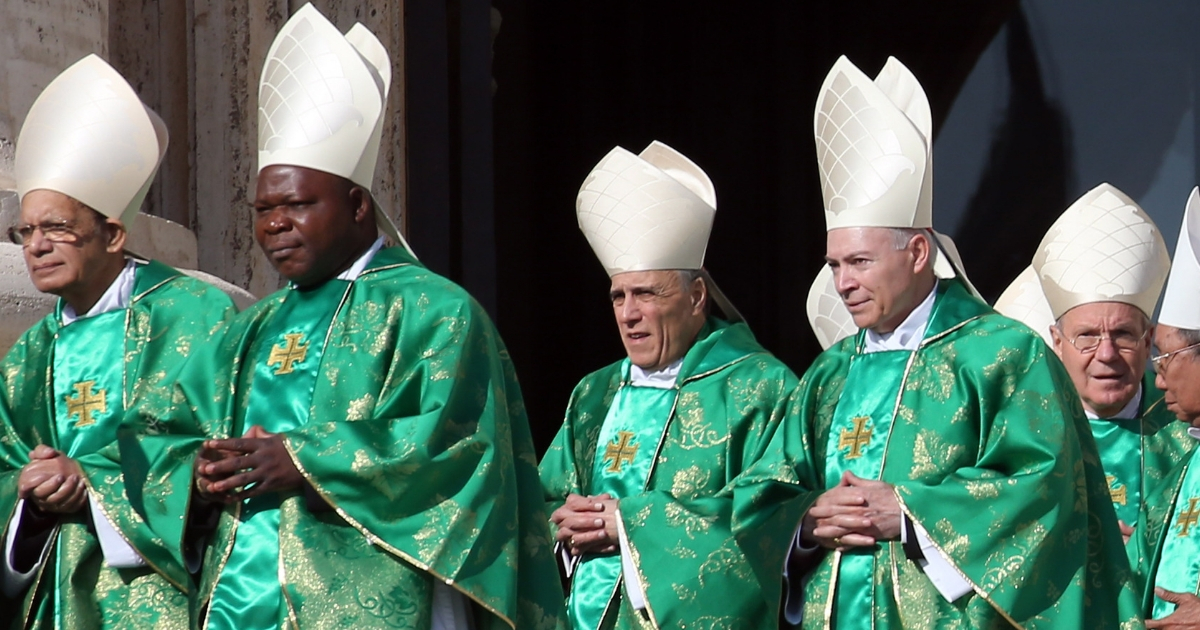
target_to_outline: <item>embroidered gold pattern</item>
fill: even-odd
[[[93,396],[92,391],[95,384],[93,380],[76,383],[73,387],[77,395],[64,397],[68,407],[68,419],[78,413],[79,419],[75,425],[77,429],[95,424],[94,413],[107,413],[106,390],[101,389]]]
[[[640,445],[630,443],[634,435],[632,432],[624,431],[618,431],[618,437],[614,442],[607,445],[605,452],[604,461],[612,461],[606,471],[613,473],[621,473],[624,464],[633,462]]]
[[[865,428],[866,423],[871,419],[866,416],[853,417],[852,420],[854,426],[853,430],[842,430],[840,435],[838,447],[839,451],[845,449],[849,448],[849,453],[844,457],[847,459],[856,459],[862,456],[861,448],[869,444],[873,431],[874,430]]]
[[[299,344],[303,337],[303,333],[284,334],[285,343],[272,347],[267,363],[268,367],[279,365],[274,374],[283,375],[292,373],[294,364],[305,360],[310,343]]]

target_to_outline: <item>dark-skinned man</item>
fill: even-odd
[[[1193,449],[1191,454],[1181,462],[1155,491],[1157,501],[1148,504],[1142,516],[1146,526],[1137,528],[1130,544],[1137,571],[1144,584],[1143,603],[1147,628],[1169,630],[1200,630],[1200,523],[1200,449]],[[1165,405],[1187,428],[1188,440],[1200,438],[1200,265],[1200,189],[1193,189],[1188,199],[1154,336],[1155,355],[1151,357],[1156,373],[1156,386],[1163,391]]]
[[[766,455],[741,477],[734,490],[735,532],[747,555],[773,570],[758,575],[767,604],[783,603],[786,624],[806,628],[1113,628],[1141,626],[1116,521],[1085,418],[1061,363],[1029,328],[997,314],[971,292],[932,231],[930,110],[922,88],[905,66],[890,58],[874,81],[843,57],[834,64],[819,94],[814,125],[828,232],[825,257],[839,295],[860,331],[823,352],[801,379],[800,414],[781,424]]]
[[[16,148],[15,171],[21,202],[20,223],[9,230],[10,239],[21,246],[34,287],[59,298],[56,309],[24,334],[0,364],[0,504],[6,524],[0,625],[16,628],[188,628],[187,571],[173,560],[173,544],[152,534],[140,515],[141,506],[125,495],[116,440],[125,408],[135,404],[148,405],[171,387],[169,377],[234,310],[230,299],[216,288],[156,262],[127,257],[124,244],[168,145],[165,126],[116,71],[94,54],[70,66],[45,88],[27,115]]]
[[[996,310],[1026,324],[1044,336],[1068,370],[1088,418],[1124,538],[1128,539],[1138,524],[1142,508],[1157,511],[1160,495],[1150,493],[1194,446],[1165,404],[1161,393],[1153,384],[1156,375],[1147,369],[1153,335],[1152,317],[1171,264],[1166,244],[1155,223],[1130,197],[1106,182],[1085,193],[1054,222],[1040,243],[1029,271],[1018,277],[996,304]]]
[[[208,378],[180,379],[179,405],[164,416],[130,415],[127,426],[135,436],[122,444],[141,454],[144,495],[194,490],[192,512],[168,511],[153,515],[152,525],[182,543],[181,560],[200,567],[193,605],[196,623],[215,629],[315,628],[554,629],[562,617],[546,517],[537,493],[536,462],[517,381],[501,340],[481,307],[460,288],[420,266],[371,195],[391,63],[380,42],[360,24],[344,35],[309,4],[285,23],[266,57],[260,87],[259,172],[254,203],[255,236],[264,252],[290,284],[233,320],[212,352],[189,362],[188,371]],[[162,440],[143,429],[149,425],[213,436],[208,440]],[[211,505],[227,505],[212,523]],[[401,245],[385,248],[385,235]]]
[[[777,626],[752,581],[754,571],[731,537],[729,484],[764,448],[772,427],[790,415],[797,379],[791,371],[756,342],[750,330],[701,266],[716,210],[715,192],[708,176],[689,159],[657,141],[637,155],[617,146],[595,167],[578,192],[577,210],[580,226],[611,279],[609,298],[627,357],[585,377],[574,389],[562,428],[540,464],[542,483],[565,567],[569,569],[568,615],[572,629],[692,628],[773,629]],[[710,303],[719,306],[724,318],[710,314]]]

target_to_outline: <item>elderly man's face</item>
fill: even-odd
[[[101,276],[112,266],[103,263],[111,257],[123,257],[124,231],[117,222],[109,220],[72,198],[58,192],[47,190],[35,190],[26,194],[21,203],[20,224],[16,227],[29,235],[23,247],[23,254],[32,283],[40,291],[60,296],[73,303],[77,296],[95,293],[97,283],[103,283]]]
[[[1076,306],[1060,317],[1059,326],[1050,327],[1055,351],[1066,366],[1085,407],[1101,417],[1110,417],[1121,411],[1137,394],[1149,355],[1152,341],[1147,319],[1137,307],[1118,302],[1098,302]],[[1099,339],[1099,345],[1093,349],[1082,349]]]
[[[885,333],[893,331],[925,297],[929,288],[920,283],[920,273],[931,265],[929,242],[921,237],[913,237],[906,248],[896,249],[894,231],[886,228],[855,228],[834,229],[828,232],[826,259],[834,275],[835,287],[858,327]]]
[[[321,171],[296,166],[274,165],[264,168],[259,174],[254,205],[254,229],[256,240],[271,262],[284,277],[302,287],[318,284],[331,278],[348,267],[359,253],[355,233],[357,207],[351,191],[357,188],[346,179]]]
[[[1156,326],[1154,334],[1154,345],[1159,355],[1176,352],[1157,364],[1156,386],[1165,392],[1164,400],[1168,408],[1181,420],[1200,427],[1200,357],[1196,356],[1200,348],[1184,349],[1191,345],[1178,333],[1180,329],[1160,323]]]
[[[664,368],[685,355],[694,342],[705,321],[704,302],[708,296],[702,279],[695,279],[688,287],[683,286],[679,272],[671,270],[658,270],[620,273],[612,277],[610,295],[614,312],[626,351],[632,363],[648,371]]]

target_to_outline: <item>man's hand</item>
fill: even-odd
[[[38,446],[29,453],[30,463],[23,467],[18,477],[18,496],[29,501],[38,509],[44,512],[63,514],[74,513],[82,509],[87,499],[87,489],[82,470],[74,460],[44,444]]]
[[[1127,545],[1130,539],[1134,532],[1134,527],[1130,526],[1123,521],[1119,519],[1118,523],[1121,534],[1122,535],[1123,543]]]
[[[585,552],[600,553],[610,553],[616,550],[618,535],[616,527],[616,514],[619,502],[606,493],[599,495],[587,497],[575,494],[568,495],[566,502],[551,515],[551,520],[558,528],[556,536],[557,541],[567,546],[573,555],[580,555]]]
[[[1176,604],[1176,610],[1171,614],[1161,619],[1146,621],[1146,629],[1151,630],[1157,629],[1168,630],[1191,630],[1200,629],[1200,598],[1193,594],[1172,592],[1159,588],[1155,588],[1155,595],[1165,601]]]
[[[822,494],[806,514],[803,521],[802,535],[807,542],[817,544],[830,549],[871,546],[880,540],[894,540],[900,537],[900,510],[892,486],[884,482],[862,479],[846,471],[837,486]]]
[[[224,452],[225,456],[216,461],[207,461],[201,466],[197,464],[197,487],[202,493],[207,492],[211,496],[223,495],[232,501],[274,492],[283,492],[301,487],[305,480],[296,467],[279,434],[271,434],[257,426],[252,426],[242,438],[205,441],[203,447],[211,457],[213,451]]]
[[[216,482],[227,478],[232,475],[209,476],[204,473],[210,463],[211,464],[239,454],[231,451],[209,448],[205,446],[201,449],[194,462],[194,475],[196,491],[202,499],[212,502],[225,503],[234,503],[230,494],[217,492],[213,487]]]

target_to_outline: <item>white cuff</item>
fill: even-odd
[[[783,613],[786,621],[791,624],[798,625],[803,621],[804,587],[805,576],[800,575],[790,576],[792,567],[808,564],[812,557],[821,551],[820,545],[805,546],[802,536],[803,524],[796,528],[792,542],[785,557],[782,570],[784,603],[783,604]]]
[[[621,518],[618,510],[615,517],[617,522],[618,536],[621,555],[624,580],[630,604],[638,612],[646,609],[645,593],[636,569]]]
[[[8,525],[4,546],[4,558],[2,575],[0,575],[0,589],[7,598],[15,598],[29,587],[45,561],[50,544],[54,537],[53,533],[48,537],[39,556],[39,561],[27,572],[20,572],[15,569],[14,548],[16,540],[20,535],[20,529],[26,503],[24,499],[20,499],[17,503],[12,517]]]
[[[88,499],[93,521],[107,567],[120,569],[125,568],[137,568],[146,566],[146,562],[128,543],[103,512],[94,496],[89,492]]]
[[[960,574],[955,566],[934,544],[919,522],[912,520],[918,543],[925,559],[916,562],[946,601],[952,602],[973,591],[973,586]]]

